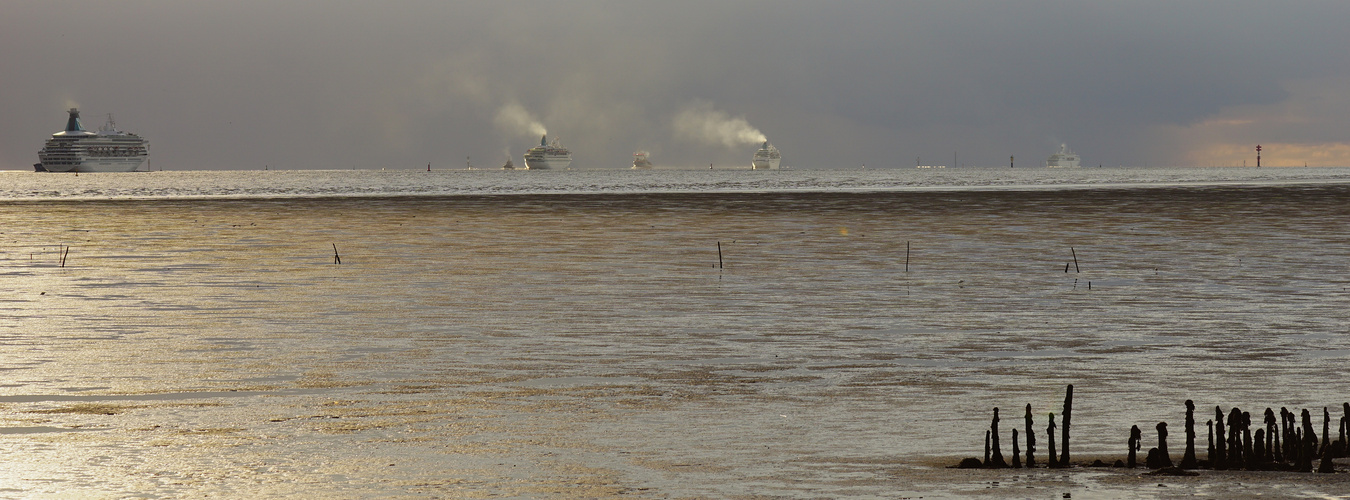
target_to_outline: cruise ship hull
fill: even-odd
[[[1067,148],[1067,144],[1062,144],[1058,153],[1052,155],[1046,160],[1046,168],[1080,168],[1081,160],[1079,156]]]
[[[529,156],[525,157],[526,168],[530,170],[564,169],[570,166],[572,161],[570,157],[558,157],[542,156],[533,158]]]
[[[128,158],[119,160],[87,159],[78,162],[39,163],[46,172],[75,172],[79,173],[92,172],[128,172],[141,171],[146,162],[146,158]]]
[[[778,169],[781,159],[764,159],[756,158],[752,163],[752,168],[756,170],[773,169]]]
[[[549,143],[546,137],[541,137],[540,146],[529,149],[523,157],[526,168],[530,170],[564,169],[570,166],[572,159],[568,150],[555,138],[553,142]]]

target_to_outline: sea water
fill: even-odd
[[[987,471],[945,471],[963,456],[981,456],[993,407],[1001,407],[1002,452],[1011,459],[1011,429],[1023,430],[1025,405],[1033,409],[1038,461],[1045,462],[1047,413],[1061,413],[1066,384],[1074,384],[1073,456],[1122,458],[1131,424],[1144,428],[1148,449],[1156,422],[1169,422],[1174,461],[1184,448],[1184,400],[1196,401],[1200,451],[1216,407],[1313,409],[1319,434],[1320,408],[1350,400],[1350,290],[1350,169],[945,169],[941,170],[641,171],[298,171],[0,175],[0,496],[157,497],[613,497],[858,496],[1159,495],[1088,474],[987,476]],[[1344,483],[1304,488],[1296,477],[1262,492],[1350,494]]]

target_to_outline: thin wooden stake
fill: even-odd
[[[719,241],[718,240],[717,244],[719,261],[718,266],[719,270],[723,268],[723,264],[722,249]]]
[[[65,245],[64,248],[60,253],[61,254],[60,261],[60,267],[64,268],[70,247]]]
[[[906,246],[906,251],[905,272],[907,273],[909,272],[910,250],[910,243],[911,242],[907,241]]]
[[[1081,273],[1081,271],[1078,266],[1078,262],[1076,257],[1076,253],[1071,245],[1071,252],[1073,255],[1075,270],[1076,272]]]
[[[335,243],[333,243],[334,255],[334,264],[341,264],[340,256],[338,252],[338,250]]]

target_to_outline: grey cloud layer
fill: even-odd
[[[916,157],[949,159],[955,150],[966,164],[1002,165],[1012,153],[1034,164],[1066,140],[1092,164],[1158,164],[1186,145],[1151,143],[1153,127],[1195,123],[1231,107],[1270,105],[1288,98],[1286,79],[1350,77],[1349,35],[1339,25],[1350,13],[1345,2],[1297,2],[1277,7],[1254,1],[1196,2],[943,1],[939,2],[571,2],[511,1],[464,5],[442,2],[209,2],[131,1],[112,3],[60,4],[29,2],[8,3],[0,27],[0,110],[0,167],[27,168],[45,136],[61,127],[66,103],[75,102],[92,117],[115,111],[120,125],[150,137],[156,164],[168,168],[315,168],[457,166],[469,155],[479,164],[499,163],[507,147],[516,155],[539,139],[502,127],[502,108],[515,104],[572,147],[579,167],[624,167],[635,149],[650,149],[658,165],[745,164],[754,147],[736,148],[681,133],[675,119],[693,106],[743,119],[783,149],[786,163],[803,167],[912,165]]]

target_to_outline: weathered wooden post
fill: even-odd
[[[992,441],[992,449],[993,451],[992,460],[989,466],[995,468],[1006,468],[1009,467],[1001,452],[999,441],[999,437],[998,424],[1000,420],[999,415],[999,409],[995,406],[991,425]]]
[[[1227,467],[1227,457],[1225,441],[1224,416],[1220,406],[1215,406],[1215,447],[1214,454],[1210,457],[1210,461],[1214,470],[1225,470]]]
[[[1159,422],[1156,426],[1158,437],[1158,447],[1151,450],[1147,459],[1147,466],[1151,469],[1159,469],[1173,466],[1167,447],[1166,441],[1167,433],[1167,424],[1164,422]]]
[[[1197,467],[1194,444],[1195,439],[1194,422],[1194,405],[1193,401],[1189,399],[1185,401],[1186,411],[1185,427],[1186,437],[1186,446],[1183,458],[1180,467],[1184,469],[1193,469]]]
[[[1128,448],[1127,463],[1127,468],[1137,468],[1137,456],[1136,452],[1141,449],[1141,432],[1137,425],[1133,425],[1131,429],[1129,439],[1127,443]]]
[[[1033,428],[1033,419],[1031,409],[1031,405],[1027,404],[1025,408],[1025,419],[1027,444],[1026,455],[1026,468],[1035,468],[1034,449],[1035,451],[1035,436]]]
[[[1062,467],[1070,467],[1070,453],[1069,449],[1070,437],[1070,424],[1073,396],[1073,385],[1069,384],[1067,387],[1063,413],[1062,447],[1059,462]]]
[[[1047,435],[1051,437],[1048,440],[1048,451],[1049,455],[1048,460],[1048,467],[1053,468],[1058,468],[1062,466],[1057,457],[1056,452],[1054,435],[1055,435],[1056,426],[1053,413],[1049,413],[1049,424],[1047,430]]]

